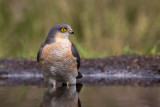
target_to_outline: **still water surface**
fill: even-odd
[[[90,86],[84,85],[75,87],[77,86],[65,87],[60,87],[56,89],[50,89],[41,87],[33,86],[26,86],[6,87],[0,87],[0,107],[65,107],[77,107],[81,105],[83,107],[160,107],[160,87],[149,87],[129,86]]]

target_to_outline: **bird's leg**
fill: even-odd
[[[70,84],[68,82],[64,82],[63,81],[62,86],[68,86]]]
[[[76,85],[76,78],[71,78],[69,81],[69,85]]]
[[[69,88],[69,82],[67,82],[67,88]]]
[[[53,86],[56,86],[56,80],[52,80]]]
[[[55,88],[56,88],[56,80],[51,78],[49,78],[49,86]]]
[[[56,80],[51,78],[49,78],[49,92],[55,92],[56,90]]]

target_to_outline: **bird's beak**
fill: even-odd
[[[69,32],[70,34],[74,34],[74,32],[71,28]]]

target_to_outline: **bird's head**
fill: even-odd
[[[64,38],[64,39],[68,38],[70,34],[74,34],[74,32],[69,25],[65,24],[58,24],[54,26],[50,29],[50,30],[47,37],[46,42],[53,42],[55,38]]]

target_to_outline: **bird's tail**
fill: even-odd
[[[75,78],[82,78],[83,77],[81,73],[78,71],[78,76]]]

